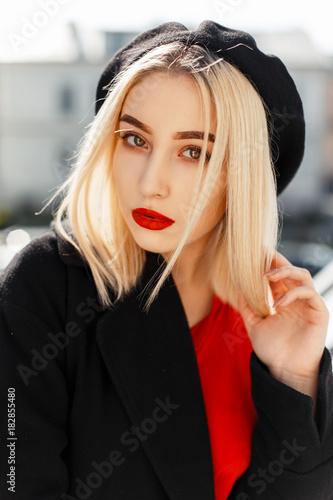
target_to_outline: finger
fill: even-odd
[[[302,268],[294,266],[284,266],[277,269],[270,270],[264,274],[268,279],[274,282],[281,280],[288,281],[292,281],[301,283],[307,286],[313,286],[314,288],[314,283],[310,272],[306,268]]]
[[[309,306],[316,311],[321,312],[328,312],[325,304],[321,296],[317,293],[313,287],[309,286],[303,286],[301,287],[297,287],[290,289],[280,298],[276,301],[273,307],[283,307],[289,305],[297,299],[306,300]],[[276,302],[279,302],[284,296],[284,298],[281,302],[277,304]]]
[[[274,252],[271,264],[271,271],[277,271],[270,274],[264,273],[269,280],[273,298],[277,297],[285,291],[301,284],[307,286],[311,286],[315,288],[314,282],[311,275],[307,269],[294,266],[280,253],[277,251]]]
[[[274,278],[269,278],[275,274],[266,275],[271,271],[277,271],[278,266],[292,266],[292,264],[281,254],[278,251],[274,250],[273,255],[270,266],[270,270],[269,268],[264,275],[264,276],[268,278],[270,286],[274,300],[278,297],[282,295],[285,291],[289,289],[281,280],[281,276],[277,276],[274,280]]]
[[[272,294],[273,299],[275,300],[281,296],[285,294],[285,292],[289,290],[290,288],[291,287],[287,287],[282,280],[279,280],[275,282],[271,280],[269,280],[269,284]]]

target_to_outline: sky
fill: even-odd
[[[1,0],[0,13],[0,60],[6,61],[56,58],[65,51],[67,23],[72,22],[85,29],[124,30],[139,32],[167,21],[179,21],[192,30],[203,20],[210,19],[226,26],[251,32],[270,31],[283,31],[296,28],[306,30],[310,35],[318,49],[333,56],[333,37],[332,22],[333,6],[331,0],[179,0],[122,0],[117,2],[108,0]]]

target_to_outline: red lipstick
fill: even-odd
[[[142,227],[153,230],[160,230],[172,225],[175,221],[155,211],[143,208],[139,208],[132,211],[132,216],[136,223]]]

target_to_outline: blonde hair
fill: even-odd
[[[120,211],[116,193],[112,162],[117,139],[115,133],[124,99],[135,84],[142,82],[140,93],[134,94],[134,99],[140,99],[151,87],[145,86],[143,80],[148,75],[155,75],[156,86],[160,72],[190,76],[197,86],[204,114],[205,126],[203,145],[198,170],[198,176],[190,207],[182,207],[189,211],[186,229],[178,246],[173,252],[146,303],[146,312],[170,273],[209,200],[214,187],[224,179],[226,207],[225,215],[215,228],[210,249],[212,259],[209,278],[215,292],[222,300],[237,308],[237,292],[241,290],[253,311],[263,317],[272,313],[270,288],[263,274],[270,266],[277,243],[278,217],[275,176],[271,158],[266,112],[261,98],[247,78],[228,62],[196,45],[186,47],[178,41],[151,50],[116,76],[110,85],[108,95],[81,143],[77,159],[67,179],[47,204],[61,193],[66,193],[54,215],[56,231],[74,246],[90,267],[102,305],[106,308],[111,307],[134,287],[141,275],[147,254],[135,241]],[[215,141],[208,167],[204,168],[212,112],[216,122]],[[67,232],[61,222],[64,217],[70,221],[71,231]],[[110,289],[114,292],[113,302],[110,296]]]

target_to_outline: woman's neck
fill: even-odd
[[[178,288],[184,290],[189,290],[194,289],[198,290],[203,288],[208,289],[210,288],[210,271],[212,263],[213,252],[211,248],[211,245],[206,242],[197,241],[187,245],[183,248],[182,252],[172,270],[172,276]],[[165,260],[168,261],[168,255],[162,254]]]

